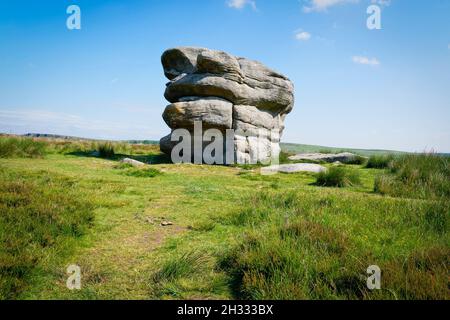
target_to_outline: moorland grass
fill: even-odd
[[[154,295],[161,297],[165,295],[173,296],[177,294],[177,286],[173,283],[183,277],[187,277],[203,270],[207,261],[208,257],[202,253],[194,250],[184,253],[179,256],[173,257],[166,261],[162,267],[155,273],[153,275],[151,279],[153,286],[152,290]]]
[[[163,173],[159,170],[154,168],[147,168],[143,169],[135,168],[130,168],[132,169],[125,170],[124,173],[125,175],[133,177],[146,178],[152,178],[162,174]]]
[[[395,156],[391,154],[387,154],[385,155],[372,155],[368,160],[366,164],[366,168],[383,169],[387,169],[392,164],[395,159]]]
[[[30,138],[12,137],[8,137],[0,136],[0,158],[14,158],[12,157],[21,158],[34,158],[43,157],[46,153],[46,145],[44,142],[35,140]]]
[[[441,200],[431,203],[427,207],[425,213],[425,221],[429,228],[435,232],[441,234],[445,234],[448,229],[448,220],[450,217],[450,201],[447,199],[441,199]]]
[[[70,249],[66,244],[67,239],[81,237],[93,222],[94,218],[92,210],[94,206],[90,200],[80,195],[75,188],[76,182],[68,178],[51,175],[45,172],[30,176],[10,173],[1,168],[0,177],[0,299],[13,299],[26,290],[30,283],[32,273],[40,268],[42,260],[47,259],[49,255],[65,255]]]
[[[116,154],[115,149],[113,144],[109,142],[102,142],[97,145],[97,151],[100,157],[105,158],[113,158],[115,155]]]
[[[204,261],[204,257],[201,253],[194,251],[185,253],[178,257],[169,260],[162,266],[160,270],[153,275],[153,282],[159,282],[177,279],[181,277],[186,276],[193,273],[196,269],[200,268]]]
[[[362,184],[345,188],[321,188],[314,184],[316,176],[309,174],[262,176],[255,170],[241,174],[243,170],[227,167],[160,164],[151,167],[165,173],[151,180],[123,173],[140,169],[121,166],[116,162],[122,155],[109,159],[99,159],[90,155],[97,142],[76,142],[89,153],[60,153],[51,140],[46,146],[50,153],[43,159],[0,159],[2,181],[0,194],[1,212],[8,212],[0,221],[2,298],[56,299],[233,299],[448,299],[448,267],[449,247],[448,220],[448,196],[424,197],[416,193],[392,197],[373,193],[375,176],[382,175],[406,185],[410,179],[399,179],[401,170],[380,170],[344,165],[345,169],[357,172]],[[157,146],[131,145],[127,156],[150,163],[161,158]],[[82,266],[82,291],[69,291],[65,285],[67,276],[64,272],[68,262]],[[382,269],[382,290],[369,291],[366,286],[367,266],[376,264]],[[443,172],[443,165],[429,165],[430,177]],[[160,227],[161,219],[173,222],[172,226]],[[67,151],[78,146],[65,143]],[[12,187],[16,182],[25,184],[22,188]],[[19,223],[25,211],[23,226]]]
[[[440,156],[433,154],[411,154],[398,157],[391,162],[389,172],[380,175],[376,178],[374,189],[376,193],[393,196],[410,197],[425,199],[450,199],[450,158]]]
[[[365,157],[358,155],[354,155],[356,156],[352,157],[343,163],[353,165],[365,165],[368,161],[369,160]]]
[[[138,157],[146,156],[150,153],[159,153],[159,146],[139,144],[130,144],[122,142],[79,140],[56,139],[48,138],[39,138],[21,137],[4,135],[0,137],[0,158],[37,158],[42,157],[48,154],[87,155],[91,155],[95,150],[102,158],[115,158],[116,155],[135,155]]]
[[[442,218],[438,218],[439,223],[431,222],[435,227],[429,228],[428,206],[409,206],[395,205],[396,217],[390,217],[386,224],[383,207],[394,209],[389,202],[381,199],[364,200],[355,199],[350,203],[340,197],[320,198],[300,193],[271,192],[257,196],[259,200],[249,200],[249,207],[243,208],[244,212],[251,210],[265,210],[268,214],[252,229],[246,231],[240,243],[219,259],[221,268],[228,274],[235,298],[244,299],[448,299],[447,283],[449,251],[443,229]],[[408,251],[404,248],[389,252],[383,251],[384,243],[376,240],[377,234],[382,237],[391,237],[395,233],[407,235],[405,241],[413,241],[421,236],[436,240],[435,244],[427,248],[411,246]],[[376,263],[383,271],[382,290],[371,291],[367,289],[365,272],[368,266]],[[370,206],[372,216],[364,227],[364,216]],[[405,219],[412,219],[420,231],[412,230],[410,223],[404,224]],[[351,220],[354,227],[347,227]],[[273,201],[279,205],[273,206]]]
[[[135,167],[132,164],[128,163],[122,163],[122,162],[118,164],[113,167],[115,169],[121,170],[128,169],[132,169]]]
[[[324,171],[317,174],[316,185],[326,187],[345,187],[354,186],[360,184],[360,178],[358,173],[356,170],[341,166],[333,166]]]

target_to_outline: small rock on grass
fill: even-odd
[[[141,167],[146,165],[145,163],[132,159],[128,158],[124,158],[119,162],[129,164],[135,167]]]
[[[326,168],[320,165],[316,164],[305,163],[301,163],[299,164],[293,164],[275,165],[261,168],[261,174],[272,174],[280,172],[283,173],[287,173],[308,172],[318,173],[321,172],[326,171]]]

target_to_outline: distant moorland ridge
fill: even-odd
[[[369,156],[379,154],[404,154],[408,152],[392,150],[374,149],[362,149],[339,147],[329,147],[325,146],[290,143],[281,143],[280,145],[283,152],[292,153],[312,153],[319,152],[328,153],[349,152],[365,156]],[[87,138],[63,135],[42,133],[28,133],[20,136],[53,139],[76,140],[107,141],[104,139],[99,139]],[[133,144],[141,144],[156,145],[160,143],[155,140],[118,140],[121,142],[125,142]],[[450,157],[450,153],[437,153],[440,155]]]

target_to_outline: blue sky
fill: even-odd
[[[296,106],[287,119],[283,141],[343,147],[377,148],[413,151],[433,150],[450,153],[450,0],[304,0],[126,0],[72,0],[46,1],[0,0],[0,132],[13,133],[41,132],[109,139],[158,139],[170,132],[161,115],[167,103],[163,97],[166,80],[163,75],[160,59],[162,52],[170,47],[191,45],[223,50],[260,61],[290,77],[296,88]],[[373,1],[382,7],[382,30],[369,30],[366,26],[367,8]],[[81,7],[81,30],[67,30],[66,25],[66,9],[71,3]]]

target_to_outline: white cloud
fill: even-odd
[[[256,10],[256,2],[252,0],[229,0],[227,3],[227,4],[230,8],[239,9],[243,9],[246,5],[250,5],[252,8],[252,9]]]
[[[380,63],[378,59],[374,58],[370,58],[362,56],[353,56],[352,59],[353,62],[357,64],[368,65],[372,66],[376,66],[380,65]]]
[[[117,122],[83,118],[81,116],[64,113],[39,110],[0,110],[0,132],[9,133],[28,133],[32,132],[39,133],[51,133],[84,137],[95,137],[105,139],[122,139],[158,137],[160,133],[152,130],[156,129],[142,123]]]
[[[387,7],[388,6],[391,4],[391,0],[371,0],[371,3],[374,4],[381,6]]]
[[[337,5],[348,3],[356,3],[360,0],[307,0],[307,5],[303,6],[303,11],[307,13],[315,11],[318,12],[325,11],[330,7]]]
[[[311,38],[311,34],[310,33],[305,31],[300,30],[296,32],[295,37],[297,40],[302,41],[307,41]]]

